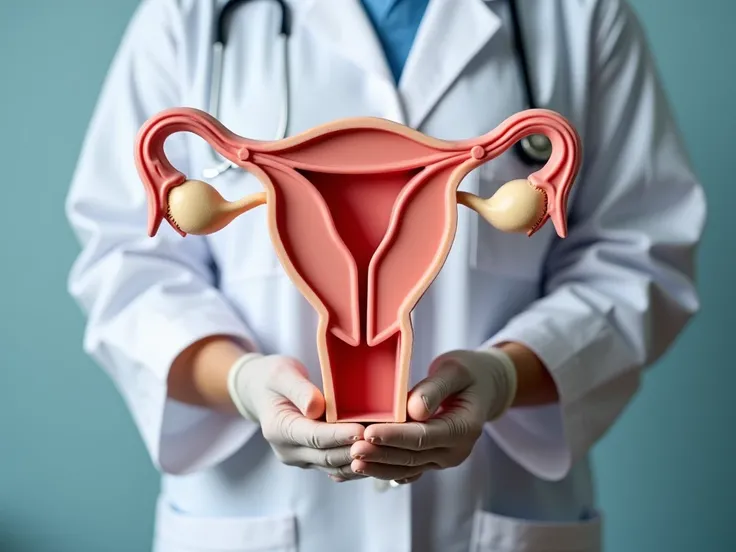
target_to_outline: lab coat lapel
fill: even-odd
[[[501,27],[501,19],[481,0],[431,0],[418,31],[402,75],[399,88],[404,104],[408,124],[417,129],[453,83],[461,74],[465,68]]]
[[[393,84],[393,78],[378,37],[359,0],[303,0],[308,2],[302,17],[303,23],[310,32],[338,55],[350,60],[363,70],[385,81],[389,84]]]

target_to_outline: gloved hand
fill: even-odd
[[[323,395],[308,379],[305,367],[297,361],[288,357],[247,354],[237,361],[229,371],[228,388],[231,399],[238,410],[245,418],[260,424],[264,438],[268,441],[277,458],[286,465],[322,470],[338,481],[363,477],[351,471],[350,445],[363,438],[364,427],[358,423],[332,424],[316,421],[324,414],[325,402]]]
[[[354,459],[352,466],[353,472],[380,479],[393,480],[399,483],[409,483],[418,479],[427,470],[458,466],[468,457],[486,422],[497,419],[511,406],[516,394],[517,384],[516,369],[510,357],[498,348],[487,351],[454,351],[438,357],[430,366],[428,377],[416,385],[408,397],[407,409],[409,417],[415,421],[402,424],[374,424],[365,429],[364,440],[354,444],[351,451]]]

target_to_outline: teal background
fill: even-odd
[[[81,353],[82,316],[65,291],[66,277],[78,248],[63,216],[64,199],[83,135],[103,78],[136,0],[0,0],[0,157],[2,230],[0,237],[0,552],[136,552],[150,549],[153,503],[159,482],[119,395],[105,376]],[[733,177],[736,74],[732,55],[736,4],[729,0],[636,0],[632,3],[641,15],[696,167],[709,195],[710,218],[700,259],[703,311],[668,355],[648,376],[642,393],[595,451],[602,505],[607,513],[607,552],[724,552],[736,550],[732,498],[736,489],[734,413],[736,378],[731,352],[736,273],[733,240],[727,225],[736,200]]]

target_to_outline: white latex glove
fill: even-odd
[[[305,367],[296,360],[281,356],[264,356],[257,354],[247,354],[237,361],[229,373],[228,384],[229,394],[238,411],[246,418],[260,424],[264,438],[268,441],[277,458],[286,465],[324,471],[337,481],[361,478],[351,470],[350,445],[363,438],[364,427],[356,423],[333,424],[317,421],[324,413],[325,403],[323,395],[308,379]]]
[[[438,357],[429,368],[429,376],[414,387],[409,396],[407,407],[409,417],[415,421],[402,424],[374,424],[365,429],[364,440],[352,445],[353,471],[367,476],[404,483],[415,481],[427,470],[458,466],[468,457],[486,422],[498,419],[511,405],[516,395],[517,385],[516,369],[510,357],[498,348],[488,351],[454,351]]]

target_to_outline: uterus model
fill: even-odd
[[[567,196],[579,170],[581,152],[578,135],[572,126],[556,112],[536,109],[516,113],[484,136],[462,141],[441,141],[389,120],[369,117],[342,119],[278,141],[257,141],[238,136],[208,114],[192,108],[175,108],[158,113],[146,122],[138,134],[135,159],[148,199],[148,235],[154,237],[164,219],[182,236],[213,234],[249,210],[265,204],[270,238],[284,271],[320,317],[316,337],[328,422],[405,422],[413,335],[411,312],[444,265],[456,232],[458,203],[471,209],[500,231],[533,234],[550,219],[559,237],[565,238]],[[191,132],[202,138],[222,156],[257,177],[265,190],[229,203],[209,183],[189,179],[171,165],[164,153],[164,141],[176,132]],[[551,159],[526,179],[507,182],[488,200],[457,189],[468,172],[504,153],[518,141],[533,134],[545,134],[552,143]]]

